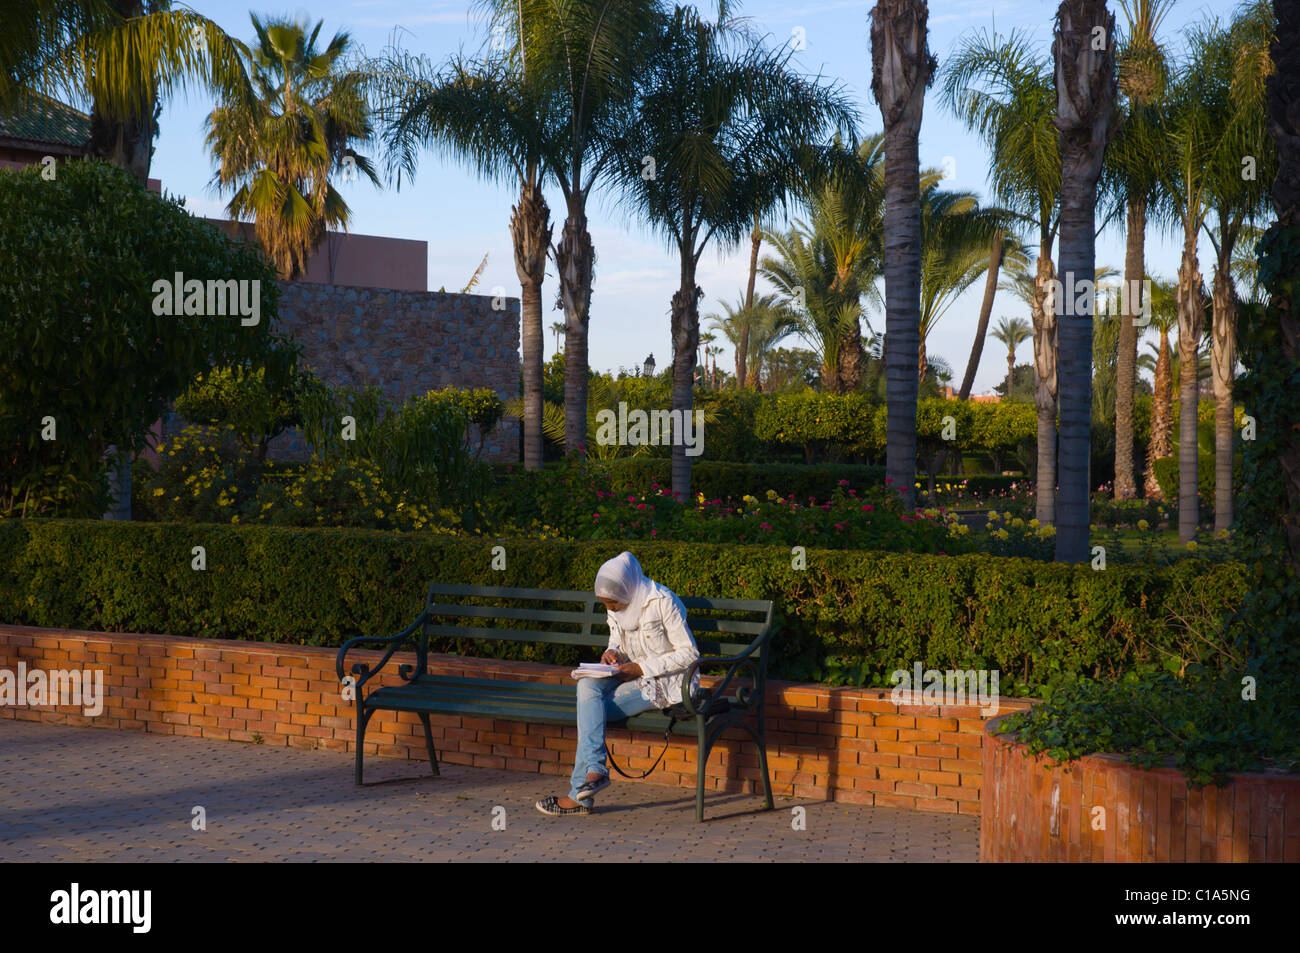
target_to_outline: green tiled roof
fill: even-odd
[[[56,100],[40,94],[33,94],[20,101],[13,114],[0,114],[0,136],[46,143],[54,143],[79,148],[85,145],[90,137],[90,116]]]

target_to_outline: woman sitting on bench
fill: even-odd
[[[538,810],[547,815],[590,814],[595,794],[609,785],[605,732],[607,718],[624,719],[654,708],[663,709],[681,703],[685,671],[700,655],[686,620],[686,609],[673,591],[647,578],[632,553],[624,552],[600,566],[594,585],[594,593],[606,607],[610,638],[601,662],[618,666],[618,674],[607,678],[580,678],[577,684],[578,747],[568,797],[548,796],[536,804]],[[689,689],[693,695],[698,689],[699,675],[696,671]]]

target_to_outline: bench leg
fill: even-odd
[[[759,728],[750,730],[750,734],[754,739],[757,750],[760,770],[762,774],[765,809],[770,810],[774,809],[774,803],[766,755],[765,734],[760,721]],[[746,723],[746,728],[750,727]]]
[[[359,705],[356,721],[357,729],[356,740],[355,781],[357,785],[363,785],[363,763],[364,737],[367,724],[376,709],[362,709]]]
[[[423,726],[427,750],[432,770],[432,774],[436,776],[440,774],[439,767],[432,735],[429,713],[418,713]]]
[[[703,822],[704,818],[704,809],[705,773],[709,754],[705,718],[696,716],[698,741],[697,762],[696,823]]]

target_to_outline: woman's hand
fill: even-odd
[[[619,665],[619,675],[626,678],[639,677],[643,676],[643,672],[640,666],[636,663],[629,662]]]
[[[609,665],[619,665],[622,661],[619,653],[612,649],[607,649],[601,657],[601,663]]]

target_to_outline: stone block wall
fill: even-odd
[[[397,290],[299,282],[281,282],[278,328],[299,343],[306,363],[330,386],[379,386],[392,401],[403,402],[413,396],[451,386],[462,388],[490,387],[506,400],[519,394],[520,299],[506,297],[504,310],[493,310],[491,295]],[[505,418],[483,444],[482,459],[507,462],[519,461],[519,421]],[[274,459],[302,458],[307,450],[296,429],[272,442],[270,456]],[[183,428],[184,422],[169,414],[163,431],[169,435]],[[477,433],[473,433],[470,445],[478,447]]]

